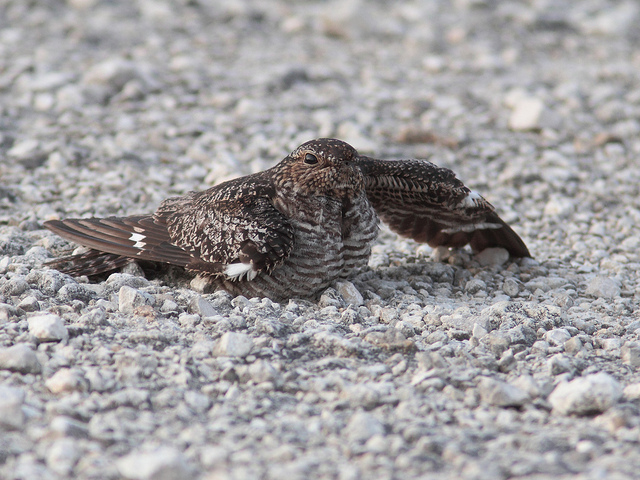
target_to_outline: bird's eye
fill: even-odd
[[[318,163],[318,159],[317,156],[311,153],[307,153],[305,156],[304,161],[304,163],[310,165],[314,165]]]

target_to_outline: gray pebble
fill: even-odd
[[[87,382],[82,371],[76,368],[62,368],[56,372],[53,376],[45,381],[45,385],[52,393],[57,394],[65,392],[82,391],[87,390]]]
[[[117,467],[120,473],[124,478],[132,480],[154,480],[187,479],[194,478],[195,473],[184,455],[174,447],[166,446],[162,446],[150,451],[135,451],[121,458],[117,462]]]
[[[132,314],[139,307],[146,305],[154,305],[156,299],[151,295],[126,285],[124,285],[119,289],[118,298],[119,304],[118,308],[121,313],[128,314]]]
[[[54,472],[63,477],[69,477],[74,467],[83,453],[79,447],[76,440],[72,438],[60,438],[53,442],[48,449],[46,455],[45,460],[48,467]]]
[[[486,282],[475,278],[468,281],[465,286],[465,291],[468,293],[473,295],[482,292],[486,291],[487,287]]]
[[[201,296],[199,295],[195,295],[190,302],[190,308],[193,313],[197,313],[202,317],[207,317],[221,314],[213,306],[212,304]]]
[[[26,419],[22,408],[25,398],[25,393],[22,389],[8,386],[0,385],[0,428],[7,430],[19,430],[23,428]]]
[[[42,370],[42,366],[34,350],[29,345],[22,343],[6,348],[0,349],[0,369],[18,372],[23,374],[30,373],[40,373]]]
[[[351,282],[347,281],[340,281],[336,283],[336,288],[337,292],[348,305],[360,306],[363,305],[364,301],[362,294],[358,290]]]
[[[502,248],[486,248],[475,256],[475,260],[483,266],[499,266],[504,264],[508,261],[509,257],[508,251]]]
[[[635,368],[640,367],[640,344],[636,342],[629,342],[622,346],[621,353],[623,362]]]
[[[563,346],[571,337],[570,333],[566,329],[562,328],[558,328],[547,331],[544,338],[550,345],[557,346]]]
[[[364,443],[375,435],[380,435],[384,434],[385,429],[383,424],[375,416],[370,413],[358,410],[350,418],[345,428],[345,434],[350,442],[358,444],[359,443]]]
[[[620,295],[621,291],[620,283],[616,280],[612,278],[597,276],[592,279],[587,285],[586,294],[597,298],[612,299],[617,297]]]
[[[29,284],[24,276],[16,276],[11,278],[0,287],[0,291],[3,295],[8,296],[18,296],[22,294],[29,289]]]
[[[508,278],[504,281],[502,289],[505,294],[511,297],[515,297],[519,294],[520,290],[520,283],[516,280],[512,278]]]
[[[555,411],[562,415],[587,415],[604,412],[613,406],[622,397],[622,387],[613,377],[603,372],[574,379],[569,382],[562,382],[556,387],[549,397],[549,401]]]
[[[36,315],[28,319],[29,332],[41,342],[50,342],[65,341],[68,339],[69,335],[67,328],[63,319],[57,315],[52,314]]]
[[[57,296],[59,300],[66,303],[70,303],[74,300],[78,300],[84,303],[88,303],[90,300],[96,296],[94,292],[86,288],[82,285],[77,283],[67,283],[60,288],[57,293]]]
[[[529,402],[530,400],[529,394],[524,390],[514,385],[488,377],[482,377],[478,384],[478,390],[483,401],[492,405],[503,407],[520,407]]]
[[[21,300],[18,304],[17,307],[21,309],[26,312],[32,312],[40,310],[40,306],[37,297],[32,295],[28,295]]]
[[[225,332],[218,341],[214,349],[214,354],[219,356],[242,357],[246,357],[251,351],[253,347],[253,340],[246,334],[234,332]]]

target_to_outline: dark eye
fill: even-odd
[[[304,163],[310,165],[314,165],[318,163],[318,159],[315,154],[310,153],[305,154]]]

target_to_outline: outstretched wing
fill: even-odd
[[[284,216],[277,211],[260,185],[252,184],[251,192],[243,191],[244,195],[229,193],[238,190],[238,185],[223,184],[205,191],[165,200],[153,215],[140,216],[78,219],[45,222],[44,226],[67,239],[92,249],[89,253],[53,261],[54,268],[69,260],[71,265],[61,270],[74,275],[94,275],[122,266],[129,258],[177,265],[196,272],[212,275],[223,275],[232,280],[253,279],[261,271],[270,271],[285,260],[292,248],[294,240],[293,229]],[[100,261],[104,266],[100,270]]]
[[[475,252],[490,247],[503,247],[514,257],[529,257],[530,253],[522,240],[494,211],[494,207],[481,196],[465,187],[451,170],[439,167],[427,161],[412,160],[388,161],[359,157],[357,161],[364,175],[367,197],[382,220],[396,233],[433,246],[461,247],[469,243]]]

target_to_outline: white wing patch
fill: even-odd
[[[133,246],[135,248],[139,248],[141,249],[146,246],[146,243],[142,241],[146,238],[146,236],[138,233],[132,233],[128,240],[136,242]]]
[[[482,199],[481,195],[474,191],[470,191],[470,192],[461,202],[462,206],[471,208],[476,207],[481,203],[481,199]]]
[[[493,223],[489,223],[483,222],[484,223],[479,223],[460,225],[442,229],[442,232],[448,234],[453,234],[461,232],[472,232],[477,230],[498,229],[502,227],[502,225]]]
[[[225,275],[231,280],[241,280],[246,275],[248,280],[252,280],[256,277],[258,272],[254,270],[251,264],[239,263],[233,263],[226,266],[225,271]]]

